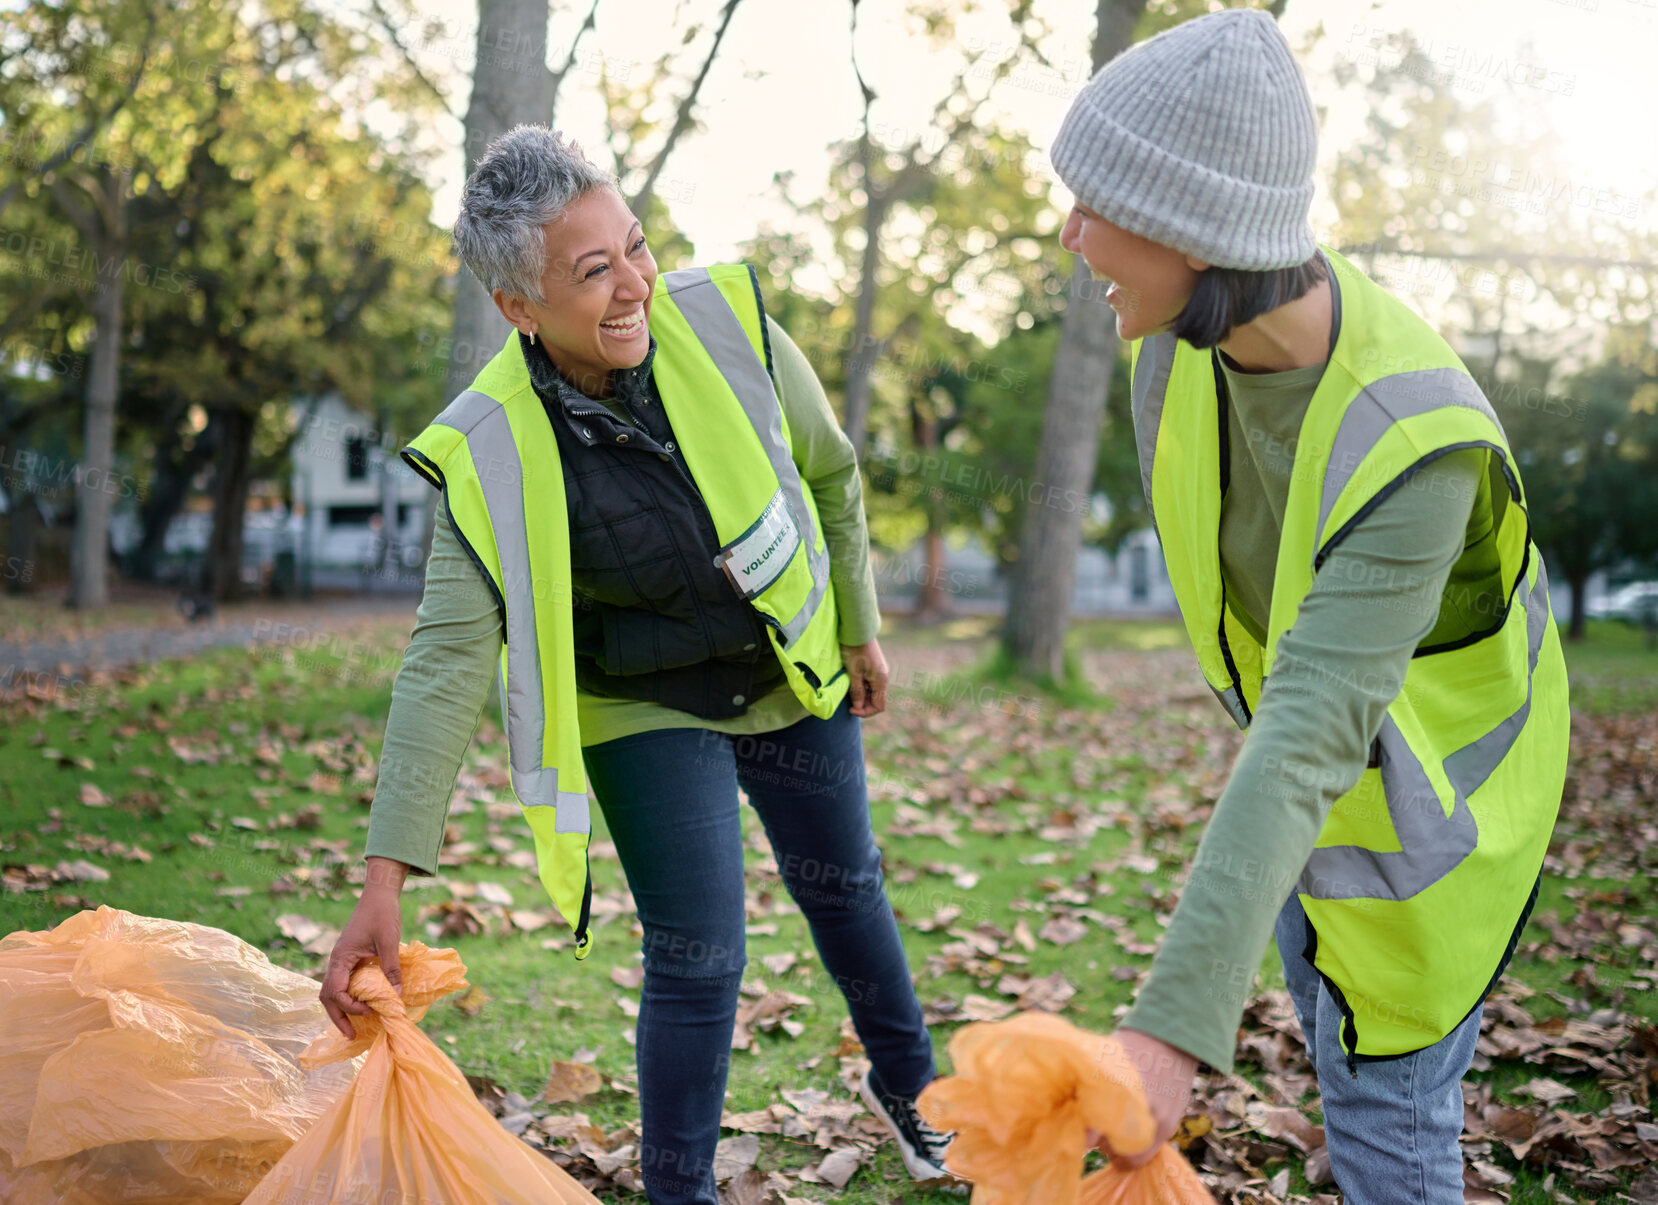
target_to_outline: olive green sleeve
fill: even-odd
[[[432,546],[416,621],[393,686],[364,856],[384,856],[408,864],[414,874],[435,874],[454,784],[496,675],[502,640],[500,616],[491,590],[455,535],[441,498],[435,512]]]
[[[862,498],[861,481],[855,450],[840,425],[808,358],[776,322],[767,318],[778,395],[789,425],[794,460],[815,498],[830,558],[831,574],[839,616],[839,643],[850,646],[862,645],[876,638],[881,627]]]
[[[1294,888],[1333,803],[1359,780],[1389,704],[1397,696],[1417,645],[1436,624],[1447,579],[1460,554],[1487,453],[1473,448],[1446,456],[1415,475],[1358,525],[1325,562],[1280,645],[1242,750],[1208,823],[1176,909],[1146,979],[1122,1025],[1154,1036],[1223,1071],[1231,1071],[1239,1023],[1282,906]]]

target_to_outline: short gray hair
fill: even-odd
[[[452,240],[461,259],[491,294],[497,288],[543,304],[541,285],[546,253],[543,225],[559,217],[572,202],[595,189],[618,186],[615,175],[592,164],[577,145],[545,126],[520,124],[495,139],[476,164],[464,186]]]

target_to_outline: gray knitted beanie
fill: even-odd
[[[1308,223],[1316,156],[1316,118],[1304,78],[1282,33],[1268,13],[1237,8],[1193,19],[1130,48],[1107,63],[1077,95],[1049,152],[1058,176],[1083,204],[1128,231],[1221,267],[1267,271],[1302,264],[1315,253],[1315,241]]]

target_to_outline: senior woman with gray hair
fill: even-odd
[[[368,881],[331,957],[321,1000],[343,1033],[365,1008],[345,991],[353,968],[376,956],[396,984],[402,881],[437,869],[455,776],[499,667],[514,791],[535,838],[539,878],[574,935],[578,959],[589,951],[588,786],[598,801],[643,925],[643,990],[637,1029],[642,1177],[653,1205],[716,1202],[713,1167],[746,945],[740,786],[760,816],[789,892],[805,914],[824,967],[841,989],[872,1065],[861,1095],[893,1131],[912,1176],[940,1178],[947,1140],[919,1119],[913,1100],[935,1075],[932,1050],[884,884],[868,810],[860,721],[883,710],[887,684],[856,459],[805,356],[763,309],[753,270],[737,264],[659,274],[640,224],[607,174],[546,127],[520,126],[494,141],[467,181],[454,237],[460,255],[516,330],[498,355],[401,455],[441,492],[423,599],[393,692],[366,848]]]

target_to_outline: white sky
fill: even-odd
[[[1371,34],[1409,28],[1436,59],[1459,72],[1458,91],[1472,101],[1498,94],[1539,103],[1569,154],[1572,188],[1611,189],[1624,199],[1658,195],[1658,70],[1658,0],[1289,0],[1282,27],[1298,48],[1320,20],[1328,33],[1318,54],[1303,60],[1316,103],[1328,106],[1322,149],[1328,157],[1356,127],[1363,114],[1327,77],[1329,61],[1336,54],[1365,54]],[[663,187],[676,223],[690,236],[703,263],[729,258],[766,217],[787,226],[788,214],[774,200],[773,173],[794,171],[796,198],[808,197],[826,178],[829,142],[854,136],[860,105],[849,61],[848,6],[841,0],[743,0],[704,89],[698,111],[704,129],[683,138],[666,168]],[[879,98],[875,120],[896,134],[919,129],[958,68],[964,50],[1009,42],[1010,28],[996,0],[984,5],[989,15],[963,20],[955,43],[937,48],[905,24],[902,0],[864,0],[859,36],[860,64]],[[1063,75],[1002,84],[993,99],[1006,124],[1026,130],[1044,152],[1085,74],[1094,0],[1042,0],[1036,9],[1056,31],[1046,48]],[[583,66],[598,56],[641,81],[654,58],[676,44],[675,13],[714,14],[718,0],[603,0],[596,30],[584,40]],[[449,40],[421,56],[455,83],[451,109],[465,112],[476,9],[464,0],[423,0],[448,22]],[[559,94],[559,125],[592,148],[602,144],[604,115],[596,94],[596,76],[577,67]],[[461,126],[457,120],[438,123],[432,135],[446,150],[437,161],[433,220],[446,227],[453,221],[462,177]],[[550,57],[564,51],[585,4],[557,5]],[[1526,64],[1519,75],[1543,80],[1540,88],[1515,84],[1497,75],[1498,65]],[[1615,219],[1650,231],[1658,218],[1648,203],[1632,218]],[[1071,198],[1055,183],[1056,220]],[[1524,151],[1518,147],[1512,170],[1525,170]]]

